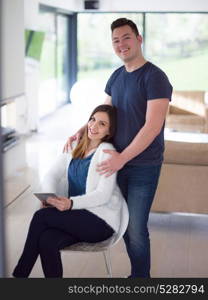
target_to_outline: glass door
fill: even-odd
[[[67,41],[67,33],[68,21],[68,17],[64,15],[57,15],[57,49],[57,57],[56,55],[57,61],[56,60],[57,70],[57,103],[56,101],[57,106],[59,106],[67,102],[68,102],[68,94],[67,89],[68,91],[67,76],[67,57],[68,53],[67,48],[68,48]]]
[[[68,28],[68,19],[70,16],[57,13],[45,10],[40,10],[41,29],[44,33],[44,39],[40,61],[40,74],[38,102],[38,111],[39,119],[51,113],[57,109],[61,105],[68,102],[67,70],[66,59],[67,54],[68,42],[67,36]]]
[[[56,83],[57,85],[56,78],[56,16],[54,12],[41,11],[40,14],[41,25],[41,29],[45,34],[40,61],[40,76],[38,102],[38,108],[39,118],[40,118],[54,111],[56,107]]]

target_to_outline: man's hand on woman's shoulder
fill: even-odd
[[[111,155],[111,157],[105,160],[99,164],[97,166],[97,171],[98,171],[100,175],[105,174],[106,178],[119,170],[123,167],[125,163],[122,158],[120,153],[115,150],[104,149],[103,152],[107,153]]]

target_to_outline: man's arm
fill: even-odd
[[[98,167],[98,171],[102,174],[108,173],[110,175],[119,170],[129,161],[144,151],[153,141],[158,134],[159,134],[164,123],[168,108],[169,103],[169,99],[155,99],[147,102],[147,106],[146,119],[144,126],[140,130],[132,141],[121,153],[111,150],[103,150],[107,153],[109,153],[112,155],[111,158],[101,163]]]
[[[147,105],[146,120],[144,125],[135,137],[128,147],[127,147],[122,151],[121,156],[122,160],[126,163],[130,160],[144,151],[153,141],[158,134],[159,134],[164,123],[168,108],[169,103],[169,99],[165,100],[166,99],[155,99],[157,100],[152,100],[147,102]]]
[[[83,135],[86,124],[78,130],[74,135],[69,137],[67,140],[66,144],[65,144],[63,149],[63,153],[66,152],[66,153],[71,151],[69,150],[72,150],[72,143],[75,141],[79,141],[79,140],[82,136]]]

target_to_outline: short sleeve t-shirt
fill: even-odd
[[[132,72],[127,72],[124,66],[121,67],[114,72],[109,79],[105,88],[105,92],[112,97],[112,105],[117,108],[117,129],[114,141],[115,146],[118,152],[122,152],[132,141],[139,131],[144,126],[147,107],[147,101],[162,98],[168,98],[171,102],[172,87],[165,73],[159,68],[150,62],[146,62],[143,66]],[[127,165],[156,165],[161,163],[163,159],[164,145],[164,124],[160,133],[148,147],[144,151],[127,163]]]

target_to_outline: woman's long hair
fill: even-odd
[[[88,122],[89,122],[96,112],[104,112],[108,114],[109,119],[110,123],[109,130],[109,134],[102,138],[101,142],[113,142],[113,137],[116,131],[116,108],[110,105],[107,105],[103,104],[105,105],[100,105],[95,108],[91,114],[89,119]],[[88,148],[90,141],[90,140],[88,137],[88,126],[86,125],[84,129],[84,133],[80,140],[80,141],[72,152],[72,157],[75,158],[84,158],[85,153]]]

